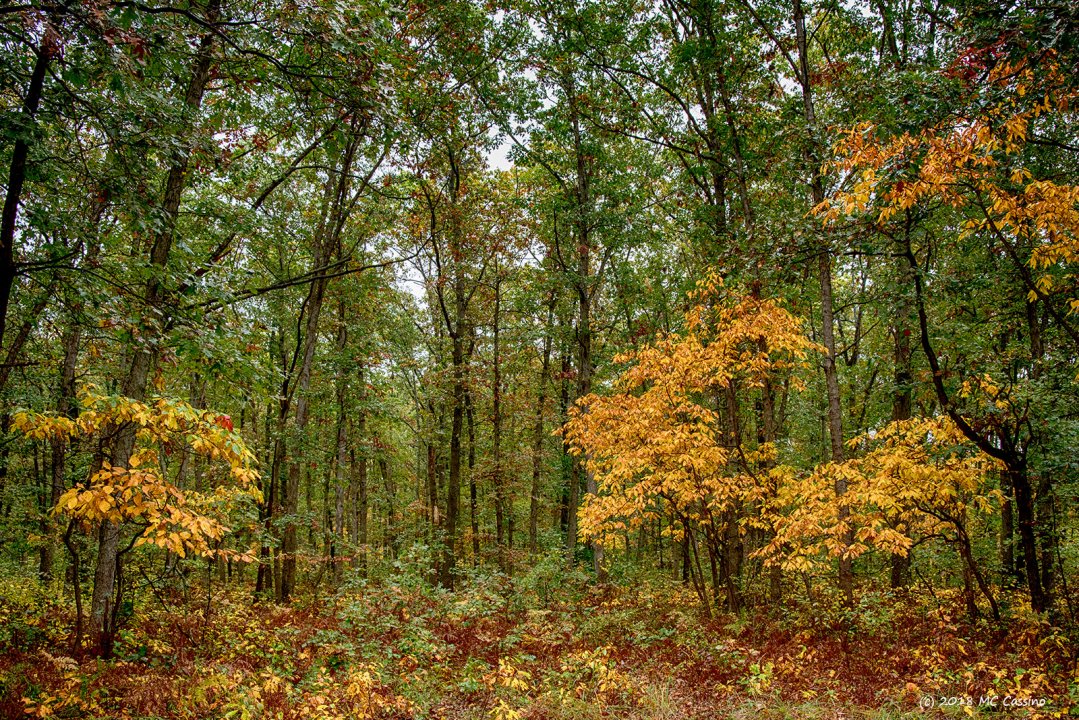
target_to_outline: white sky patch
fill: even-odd
[[[499,145],[488,151],[486,158],[486,163],[489,169],[498,170],[507,170],[515,166],[509,155],[512,148],[512,143],[504,139],[500,139]]]

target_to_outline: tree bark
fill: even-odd
[[[13,146],[7,181],[7,190],[0,220],[0,348],[4,345],[7,318],[12,291],[17,274],[17,266],[14,249],[18,210],[26,177],[26,170],[30,144],[26,134],[33,125],[39,108],[44,86],[44,82],[50,63],[60,47],[59,39],[50,21],[46,21],[44,36],[38,48],[22,108],[22,121],[25,131],[20,133]]]
[[[892,420],[898,422],[909,420],[912,415],[913,382],[910,340],[911,329],[910,316],[910,304],[905,293],[905,288],[909,287],[910,271],[901,260],[898,269],[901,277],[900,290],[901,299],[896,309],[897,319],[893,328],[893,361],[894,365],[893,386]],[[891,557],[891,567],[890,580],[892,589],[907,588],[910,583],[912,549],[905,554],[894,553]]]
[[[301,462],[298,455],[302,454],[308,419],[310,388],[314,359],[319,337],[319,323],[329,279],[323,274],[310,283],[298,324],[302,329],[302,339],[298,338],[296,350],[300,359],[294,390],[295,408],[293,419],[295,445],[293,449],[294,456],[289,459],[288,473],[283,495],[284,525],[281,549],[281,582],[277,600],[282,603],[288,603],[296,588],[298,541],[297,537]],[[349,136],[333,171],[328,174],[324,190],[322,213],[314,234],[312,268],[320,268],[326,265],[335,252],[339,250],[340,236],[351,208],[350,202],[354,163],[361,136],[352,128],[353,134]]]
[[[353,479],[355,503],[354,514],[356,518],[356,532],[353,537],[353,543],[357,546],[355,550],[358,556],[358,565],[362,578],[367,576],[369,560],[368,513],[369,509],[368,482],[369,442],[367,426],[367,387],[362,364],[358,370],[361,406],[357,412],[356,429],[356,449],[352,454]]]
[[[163,279],[175,235],[175,224],[178,216],[182,193],[186,185],[190,149],[186,148],[169,170],[161,202],[161,214],[164,219],[163,228],[153,236],[149,259],[156,272],[148,282],[142,299],[146,312],[145,338],[152,339],[161,335],[162,327],[152,319],[154,315],[163,315],[165,295]],[[99,529],[98,552],[91,606],[91,623],[103,656],[111,653],[113,603],[117,574],[120,527],[106,520]],[[200,41],[183,102],[191,114],[198,112],[211,75],[212,55],[216,36],[214,32],[207,32]],[[148,340],[133,354],[121,393],[139,402],[145,398],[149,376],[157,360],[154,344]],[[110,463],[114,466],[126,469],[135,444],[136,434],[135,427],[130,425],[119,429],[111,449]],[[209,21],[216,22],[220,0],[212,0],[205,15]]]
[[[578,400],[590,394],[592,381],[592,322],[591,317],[594,286],[591,252],[591,211],[592,207],[591,180],[592,171],[591,162],[584,146],[575,90],[571,82],[568,91],[576,166],[575,191],[576,215],[575,222],[577,249],[577,261],[575,287],[577,293],[578,317],[576,329],[577,351],[577,377],[576,396]],[[604,549],[600,543],[590,539],[589,544],[593,554],[592,565],[598,582],[606,582],[607,572],[604,563]],[[575,467],[577,478],[584,477],[586,492],[595,495],[598,489],[595,478],[581,458],[578,458]],[[574,515],[573,526],[576,531],[577,492],[571,487],[571,511]]]
[[[536,412],[533,429],[532,456],[532,478],[530,496],[529,529],[529,553],[534,556],[537,551],[538,523],[540,500],[540,485],[542,469],[545,424],[544,420],[546,405],[552,340],[551,336],[555,299],[553,292],[547,306],[548,310],[544,334]]]
[[[479,536],[477,484],[475,474],[476,446],[474,411],[471,392],[467,392],[466,397],[466,417],[468,444],[467,466],[469,479],[470,519],[472,562],[473,568],[478,565],[480,557],[480,540]]]
[[[495,492],[496,540],[498,563],[501,570],[508,573],[506,527],[507,521],[506,492],[502,470],[502,384],[500,354],[501,350],[500,343],[501,278],[496,278],[494,286],[492,395],[492,422],[493,484]]]
[[[832,271],[832,251],[823,237],[819,247],[818,264],[821,297],[822,339],[825,348],[824,367],[828,411],[827,415],[830,440],[830,459],[835,463],[841,463],[845,460],[841,400],[836,362],[836,346],[834,330]],[[808,41],[802,0],[793,0],[793,11],[798,53],[798,78],[802,89],[803,111],[807,128],[812,136],[816,131],[816,120],[812,87],[809,70]],[[812,173],[809,184],[814,207],[824,201],[823,181],[820,175],[820,158],[816,138],[812,137],[807,148],[807,157]],[[848,607],[853,606],[853,576],[852,559],[844,552],[839,559],[839,586]],[[846,523],[849,517],[849,509],[842,499],[848,490],[845,478],[836,477],[835,492],[839,506],[838,519],[841,524]],[[853,542],[853,530],[849,528],[843,534],[843,543],[849,547]]]
[[[340,582],[343,570],[342,558],[338,557],[345,535],[345,503],[349,485],[346,465],[350,461],[347,404],[347,383],[345,370],[348,341],[345,304],[343,300],[338,300],[338,323],[336,343],[337,357],[335,376],[335,396],[337,407],[333,497],[334,501],[333,514],[333,530],[329,553],[335,581]],[[359,372],[360,382],[364,381],[362,367]]]
[[[58,415],[72,419],[76,416],[75,399],[75,379],[81,331],[72,317],[62,336],[63,358],[57,391],[56,410]],[[66,488],[66,462],[67,442],[54,437],[50,442],[51,458],[51,477],[49,497],[49,508],[55,507]],[[54,534],[43,546],[40,571],[43,581],[49,582],[52,578],[55,547]],[[50,530],[50,534],[56,530]]]

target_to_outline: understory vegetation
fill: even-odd
[[[5,630],[0,675],[4,716],[163,718],[777,718],[1062,717],[1079,702],[1071,641],[1034,614],[1015,608],[1006,625],[966,620],[956,591],[938,591],[937,598],[868,588],[853,611],[844,609],[838,595],[823,588],[794,593],[781,613],[763,606],[703,621],[690,589],[659,574],[620,576],[613,585],[598,587],[583,573],[567,573],[559,556],[548,556],[514,579],[498,574],[474,574],[468,586],[452,594],[407,571],[300,598],[289,606],[251,603],[249,595],[226,585],[157,596],[138,608],[119,630],[113,661],[71,656],[73,623],[70,609],[36,590],[5,585],[2,610]],[[918,704],[925,698],[972,698],[974,705],[927,709]],[[1027,705],[1036,698],[1050,699],[1043,707]]]

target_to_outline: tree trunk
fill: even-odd
[[[321,278],[312,283],[305,303],[306,321],[302,346],[301,362],[295,388],[296,396],[294,420],[296,446],[292,449],[293,456],[289,461],[284,493],[283,509],[285,522],[281,548],[281,581],[278,602],[288,603],[296,588],[298,541],[297,533],[298,529],[297,514],[299,510],[299,496],[301,468],[301,460],[308,419],[308,406],[313,363],[318,337],[318,328],[321,311],[328,280]],[[323,264],[316,258],[316,267]]]
[[[1032,491],[1025,457],[1021,451],[1010,439],[1010,433],[1003,437],[1009,442],[995,443],[988,436],[978,433],[952,403],[944,383],[944,374],[930,338],[922,278],[912,249],[908,241],[904,252],[914,275],[916,306],[921,345],[931,371],[934,390],[942,408],[961,432],[984,453],[1003,462],[1014,493],[1018,526],[1024,569],[1033,609],[1040,613],[1048,609],[1049,599],[1043,588],[1038,564]]]
[[[1023,565],[1031,600],[1032,608],[1037,612],[1043,612],[1049,607],[1048,598],[1043,585],[1039,569],[1037,539],[1035,531],[1034,509],[1031,484],[1024,463],[1017,461],[1014,466],[1008,469],[1009,477],[1015,496],[1018,531],[1023,559]]]
[[[64,353],[61,369],[60,380],[57,390],[56,411],[58,415],[74,419],[76,414],[75,401],[76,390],[75,379],[81,331],[73,317],[62,336],[62,345]],[[51,479],[49,497],[49,508],[55,507],[60,497],[66,489],[66,455],[67,445],[65,441],[55,438],[50,441],[51,448]],[[43,547],[40,572],[42,578],[46,583],[52,578],[55,549],[54,530],[50,530],[50,538]]]
[[[397,533],[396,516],[396,488],[388,461],[383,453],[378,458],[378,463],[386,495],[386,544],[389,550],[390,559],[396,559],[399,553],[400,541]]]
[[[492,418],[493,484],[495,492],[496,542],[499,568],[504,572],[508,572],[506,548],[506,494],[502,472],[502,385],[500,355],[500,338],[501,278],[496,278],[494,286],[493,339],[492,400]]]
[[[108,656],[111,652],[113,627],[111,621],[117,573],[120,527],[106,520],[99,529],[98,554],[91,605],[91,623],[103,655]],[[163,271],[168,264],[190,157],[190,148],[185,148],[176,162],[169,170],[161,202],[162,229],[154,235],[149,260],[156,270]],[[194,58],[194,65],[183,101],[193,114],[199,110],[211,74],[212,52],[216,34],[208,31],[202,38]],[[156,364],[156,352],[152,343],[147,342],[135,351],[122,387],[125,396],[138,401],[145,399],[150,372]],[[134,426],[125,426],[118,431],[112,446],[110,462],[113,466],[127,469],[137,436]],[[165,290],[163,283],[164,272],[154,274],[147,284],[143,298],[148,317],[164,311]],[[212,0],[205,15],[209,21],[216,22],[220,1]],[[162,327],[144,327],[144,339],[160,336]]]
[[[819,249],[818,262],[821,297],[822,339],[825,348],[824,367],[828,411],[827,415],[830,440],[830,459],[835,463],[841,463],[845,460],[841,400],[836,362],[836,345],[834,333],[832,270],[832,251],[823,237]],[[817,131],[813,95],[809,69],[808,42],[802,0],[793,0],[793,11],[798,53],[798,71],[802,94],[804,117],[811,137]],[[820,175],[820,155],[815,138],[812,138],[806,152],[812,175],[809,183],[813,205],[818,206],[824,199],[823,181]],[[853,574],[851,558],[844,551],[839,560],[839,586],[848,607],[853,606]],[[835,484],[835,493],[839,504],[838,521],[845,524],[849,517],[849,509],[842,499],[848,490],[845,478],[837,477]],[[849,547],[853,542],[853,529],[848,529],[843,535],[843,543]]]
[[[897,320],[893,329],[894,340],[893,349],[894,372],[892,420],[896,422],[910,420],[912,413],[912,390],[913,378],[911,368],[910,325],[909,321],[910,311],[909,302],[904,298],[897,309]],[[906,588],[910,585],[911,563],[910,549],[906,554],[892,553],[890,580],[892,589]],[[909,280],[909,270],[903,262],[898,269],[905,280]],[[901,282],[901,287],[907,287],[907,282]]]
[[[301,463],[307,426],[309,398],[314,359],[319,337],[319,323],[329,279],[326,275],[319,275],[310,283],[307,295],[301,309],[302,340],[298,338],[296,350],[300,360],[294,389],[295,401],[294,426],[295,436],[294,456],[290,458],[286,484],[283,492],[285,521],[281,549],[281,581],[278,601],[287,604],[296,588],[298,541],[297,536]],[[352,182],[352,171],[360,138],[359,133],[350,135],[334,170],[328,174],[325,185],[321,215],[315,231],[312,258],[312,270],[324,267],[339,248],[340,234],[348,217]]]
[[[475,474],[476,446],[474,413],[471,392],[467,392],[466,397],[466,417],[468,441],[469,445],[467,460],[467,465],[469,478],[470,520],[472,559],[473,568],[478,565],[480,557],[480,544],[478,518],[478,507],[477,486]]]
[[[0,225],[0,348],[4,345],[7,318],[12,291],[17,274],[17,266],[14,249],[18,210],[26,177],[29,143],[25,133],[20,133],[13,146]],[[23,99],[21,124],[25,128],[32,128],[40,105],[46,74],[53,57],[60,49],[59,39],[50,21],[46,20],[45,32],[40,46],[37,50],[35,60],[26,94]]]
[[[1058,554],[1057,546],[1059,539],[1055,531],[1055,524],[1053,516],[1053,498],[1052,473],[1043,472],[1039,474],[1035,498],[1038,535],[1040,543],[1040,561],[1042,576],[1041,581],[1046,593],[1051,593],[1053,588],[1055,560]],[[1031,352],[1031,380],[1038,381],[1042,378],[1045,350],[1039,314],[1039,303],[1027,301],[1026,306],[1027,327]]]
[[[367,577],[369,558],[368,539],[368,481],[369,443],[367,427],[367,387],[362,364],[358,372],[361,406],[357,412],[356,429],[356,440],[358,452],[352,451],[351,458],[353,473],[353,491],[355,499],[354,514],[356,518],[356,532],[351,540],[356,546],[355,551],[358,555],[358,565],[362,577]]]
[[[577,531],[576,514],[576,493],[574,488],[577,478],[574,468],[575,464],[569,449],[568,443],[564,438],[562,443],[561,466],[560,525],[563,535],[569,564],[573,563],[576,550]],[[560,419],[563,427],[567,420],[570,397],[570,384],[571,362],[568,351],[564,349],[561,357],[560,388],[560,397],[559,401]]]
[[[544,437],[544,418],[546,405],[551,349],[551,335],[555,297],[553,293],[548,303],[548,310],[543,345],[536,412],[533,430],[532,455],[532,478],[530,496],[529,529],[529,553],[534,556],[537,551],[538,523],[540,500],[540,486],[543,456]]]
[[[333,496],[334,500],[333,529],[329,552],[334,578],[339,583],[343,569],[342,559],[338,556],[345,534],[345,502],[348,489],[348,477],[346,473],[346,463],[350,461],[349,452],[347,401],[347,385],[345,369],[348,340],[345,303],[342,299],[338,301],[338,323],[336,343],[337,357],[335,377],[335,392],[337,408],[336,429],[336,443]],[[363,372],[361,367],[359,373],[360,382],[363,383]],[[351,539],[355,544],[355,536]]]
[[[577,92],[571,77],[565,80],[570,113],[576,169],[574,190],[575,210],[574,228],[576,233],[577,261],[574,283],[577,299],[578,316],[575,334],[577,343],[577,375],[576,398],[580,400],[591,393],[592,371],[592,305],[595,280],[592,269],[591,215],[593,198],[591,192],[592,160],[585,146],[580,124],[580,113],[577,103]],[[595,494],[598,488],[593,474],[589,472],[582,458],[577,458],[574,466],[577,479],[571,488],[570,507],[575,545],[578,486],[582,475],[587,493]],[[603,546],[593,539],[589,543],[593,558],[593,568],[598,582],[605,582],[607,578]]]

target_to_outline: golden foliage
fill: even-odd
[[[818,348],[803,335],[801,321],[771,299],[725,297],[718,276],[710,275],[693,295],[696,305],[687,313],[685,331],[657,337],[653,344],[615,359],[630,365],[615,383],[615,394],[606,397],[593,394],[579,400],[563,430],[573,452],[582,457],[598,483],[599,494],[587,496],[579,513],[581,533],[600,542],[605,533],[622,531],[656,515],[665,500],[683,518],[703,521],[754,493],[759,481],[752,473],[774,457],[774,450],[766,445],[752,450],[735,445],[717,408],[717,398],[729,388],[760,388],[769,377],[803,366],[808,353]]]
[[[76,419],[24,411],[15,414],[12,423],[15,430],[32,439],[70,440],[103,435],[126,426],[135,426],[136,447],[125,468],[103,461],[85,482],[70,488],[61,496],[52,512],[66,515],[91,527],[104,522],[136,524],[140,529],[135,545],[152,544],[184,556],[190,554],[210,556],[229,529],[225,523],[229,510],[244,497],[260,499],[254,456],[231,426],[228,417],[197,409],[184,402],[160,397],[147,403],[120,396],[105,396],[90,388],[79,396],[82,410]],[[168,457],[178,452],[191,452],[227,466],[230,482],[220,482],[206,492],[181,488],[167,477]]]
[[[1079,185],[1035,178],[1020,153],[1029,144],[1034,126],[1040,121],[1050,123],[1073,112],[1077,94],[1070,86],[1064,70],[1050,58],[1038,70],[1030,63],[1001,63],[991,71],[988,84],[970,104],[977,109],[968,115],[956,114],[917,134],[907,132],[891,138],[882,137],[878,127],[867,122],[845,130],[830,167],[848,178],[848,188],[823,201],[814,211],[828,223],[857,213],[875,212],[878,226],[911,208],[933,200],[965,212],[964,233],[988,231],[1003,243],[1021,242],[1030,248],[1027,264],[1035,271],[1079,262]],[[1036,279],[1029,291],[1032,300],[1053,290],[1053,279],[1046,274]]]
[[[776,533],[771,542],[759,552],[771,562],[780,562],[785,569],[806,570],[824,559],[846,555],[854,558],[872,549],[905,555],[916,539],[939,533],[946,527],[962,521],[969,507],[990,512],[997,491],[986,490],[985,479],[991,471],[1000,470],[999,462],[972,447],[956,426],[944,416],[892,422],[881,430],[850,440],[851,448],[870,447],[863,456],[840,463],[825,463],[803,478],[789,477],[765,511]],[[833,489],[838,478],[847,481],[847,492],[839,498]],[[840,522],[837,511],[838,502],[849,508],[849,518]],[[848,531],[853,531],[854,542],[848,546],[844,539]]]

